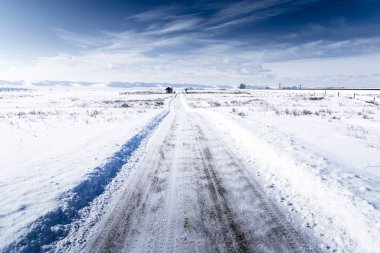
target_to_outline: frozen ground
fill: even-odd
[[[367,91],[357,92],[339,91],[284,91],[196,90],[173,97],[143,89],[138,90],[130,89],[78,88],[56,89],[48,89],[9,91],[0,92],[0,166],[0,251],[11,252],[105,252],[109,251],[148,252],[153,250],[171,252],[195,251],[224,252],[238,251],[265,252],[377,252],[380,247],[380,196],[379,192],[380,170],[380,93]]]
[[[164,111],[164,100],[169,97],[164,94],[154,94],[147,89],[143,92],[137,92],[133,89],[126,93],[119,89],[86,89],[80,88],[67,90],[63,88],[55,90],[43,89],[28,91],[0,91],[0,190],[1,194],[0,203],[0,249],[22,235],[31,230],[30,225],[43,215],[47,214],[62,204],[69,193],[84,182],[91,182],[95,177],[90,175],[100,166],[107,164],[106,158],[113,157],[115,152],[121,150],[122,146],[151,121],[155,117]],[[110,175],[100,173],[103,179]],[[78,188],[76,194],[84,191]],[[41,225],[45,222],[40,220]]]

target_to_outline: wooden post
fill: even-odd
[[[338,91],[338,93],[338,98],[340,95]]]
[[[356,95],[355,92],[353,97],[355,100]]]

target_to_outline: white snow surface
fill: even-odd
[[[126,92],[122,89],[82,88],[57,88],[53,90],[41,88],[33,91],[6,91],[0,92],[0,190],[1,194],[0,203],[0,250],[18,237],[26,232],[26,227],[39,217],[56,207],[59,196],[79,183],[87,174],[100,165],[153,118],[164,110],[164,100],[170,96],[146,89],[141,91],[130,89]]]
[[[244,161],[240,161],[218,136],[212,124],[204,122],[203,112],[190,110],[180,94],[172,100],[169,113],[149,139],[144,142],[102,195],[95,199],[86,211],[81,212],[81,218],[72,226],[69,235],[48,248],[54,252],[229,252],[319,252],[319,241],[309,234],[306,228],[300,228],[299,219],[287,219],[267,195],[263,194],[261,185],[253,179],[255,168]]]
[[[380,91],[293,91],[213,90],[208,94],[207,90],[193,91],[179,97],[187,111],[195,111],[213,126],[223,141],[245,163],[252,164],[251,168],[268,195],[287,211],[288,218],[301,221],[303,226],[319,238],[327,252],[377,252],[380,247],[380,155]],[[0,250],[25,232],[28,225],[57,205],[58,197],[75,186],[96,167],[102,164],[128,140],[156,116],[165,110],[162,102],[170,96],[147,89],[72,88],[61,88],[0,92]],[[98,197],[82,214],[83,220],[78,221],[80,233],[85,234],[102,215],[116,205],[115,200],[122,192],[123,184],[140,160],[138,156],[149,157],[142,149],[137,152],[131,163],[126,165],[107,188],[104,194]],[[85,241],[74,232],[68,235],[68,241],[80,240],[79,244]],[[69,247],[64,240],[58,244],[57,250]]]
[[[234,94],[223,92],[216,94],[188,94],[186,98],[191,108],[201,112],[217,127],[227,143],[235,150],[240,153],[242,158],[258,165],[256,173],[266,187],[267,192],[273,196],[289,210],[290,215],[302,217],[305,227],[310,229],[325,242],[326,251],[341,252],[377,252],[380,247],[380,108],[380,93],[376,91],[308,91],[235,91]]]

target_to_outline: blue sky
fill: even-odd
[[[43,0],[0,0],[0,79],[23,80],[126,81],[221,84],[232,84],[245,83],[274,85],[280,82],[285,85],[300,84],[307,86],[363,86],[380,87],[380,0],[309,0],[293,1],[289,0],[241,1],[157,1]]]

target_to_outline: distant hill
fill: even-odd
[[[80,86],[87,87],[101,87],[124,88],[130,88],[143,87],[147,88],[156,87],[169,87],[167,86],[178,88],[233,88],[235,85],[222,85],[200,84],[186,84],[164,83],[156,83],[134,82],[87,82],[65,81],[53,81],[47,80],[30,82],[24,81],[8,81],[0,80],[0,87],[5,86],[16,86],[21,87],[25,86],[30,87],[36,86],[37,87],[82,87]]]

